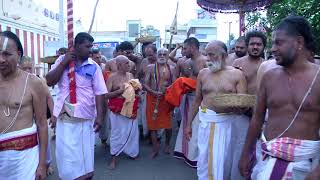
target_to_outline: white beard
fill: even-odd
[[[222,65],[221,61],[216,61],[210,62],[212,61],[208,62],[207,61],[207,65],[210,71],[214,73],[220,71],[222,69]]]
[[[167,62],[167,60],[165,59],[158,59],[157,63],[158,62],[160,64],[166,64]]]

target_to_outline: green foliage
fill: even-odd
[[[320,40],[320,0],[276,0],[267,10],[266,17],[260,12],[251,12],[246,14],[247,25],[245,26],[248,28],[254,27],[257,22],[264,26],[267,31],[268,36],[270,39],[272,30],[280,21],[280,20],[293,13],[294,14],[302,16],[307,18],[313,29],[314,35],[315,35],[318,49],[318,55],[320,52],[319,44]],[[269,45],[270,47],[270,40]]]

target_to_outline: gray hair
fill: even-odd
[[[218,40],[214,40],[214,41],[209,42],[206,47],[207,48],[209,46],[216,45],[220,47],[219,50],[220,53],[225,56],[226,55],[228,54],[228,51],[227,47],[224,42]]]
[[[168,52],[168,49],[165,48],[161,48],[157,50],[157,54],[159,54],[161,52]]]
[[[28,62],[33,63],[33,62],[31,58],[32,57],[26,56],[22,56],[20,59],[19,63],[22,64],[26,62]]]

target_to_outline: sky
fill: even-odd
[[[160,30],[163,37],[166,24],[170,26],[174,18],[177,1],[179,1],[178,18],[178,24],[185,24],[191,19],[196,18],[196,10],[200,9],[195,0],[100,0],[98,6],[94,25],[92,31],[126,31],[126,20],[142,20],[142,26],[151,25]],[[73,0],[74,4],[74,16],[75,18],[79,17],[85,30],[89,29],[93,11],[96,0]],[[226,41],[228,37],[228,25],[231,20],[231,32],[238,38],[238,17],[236,14],[222,15],[217,15],[218,27],[218,40]],[[40,3],[52,10],[58,13],[59,9],[59,0],[33,0]]]

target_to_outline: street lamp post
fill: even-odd
[[[231,27],[232,21],[226,21],[223,23],[228,23],[228,47],[230,47],[230,41],[231,31]]]

